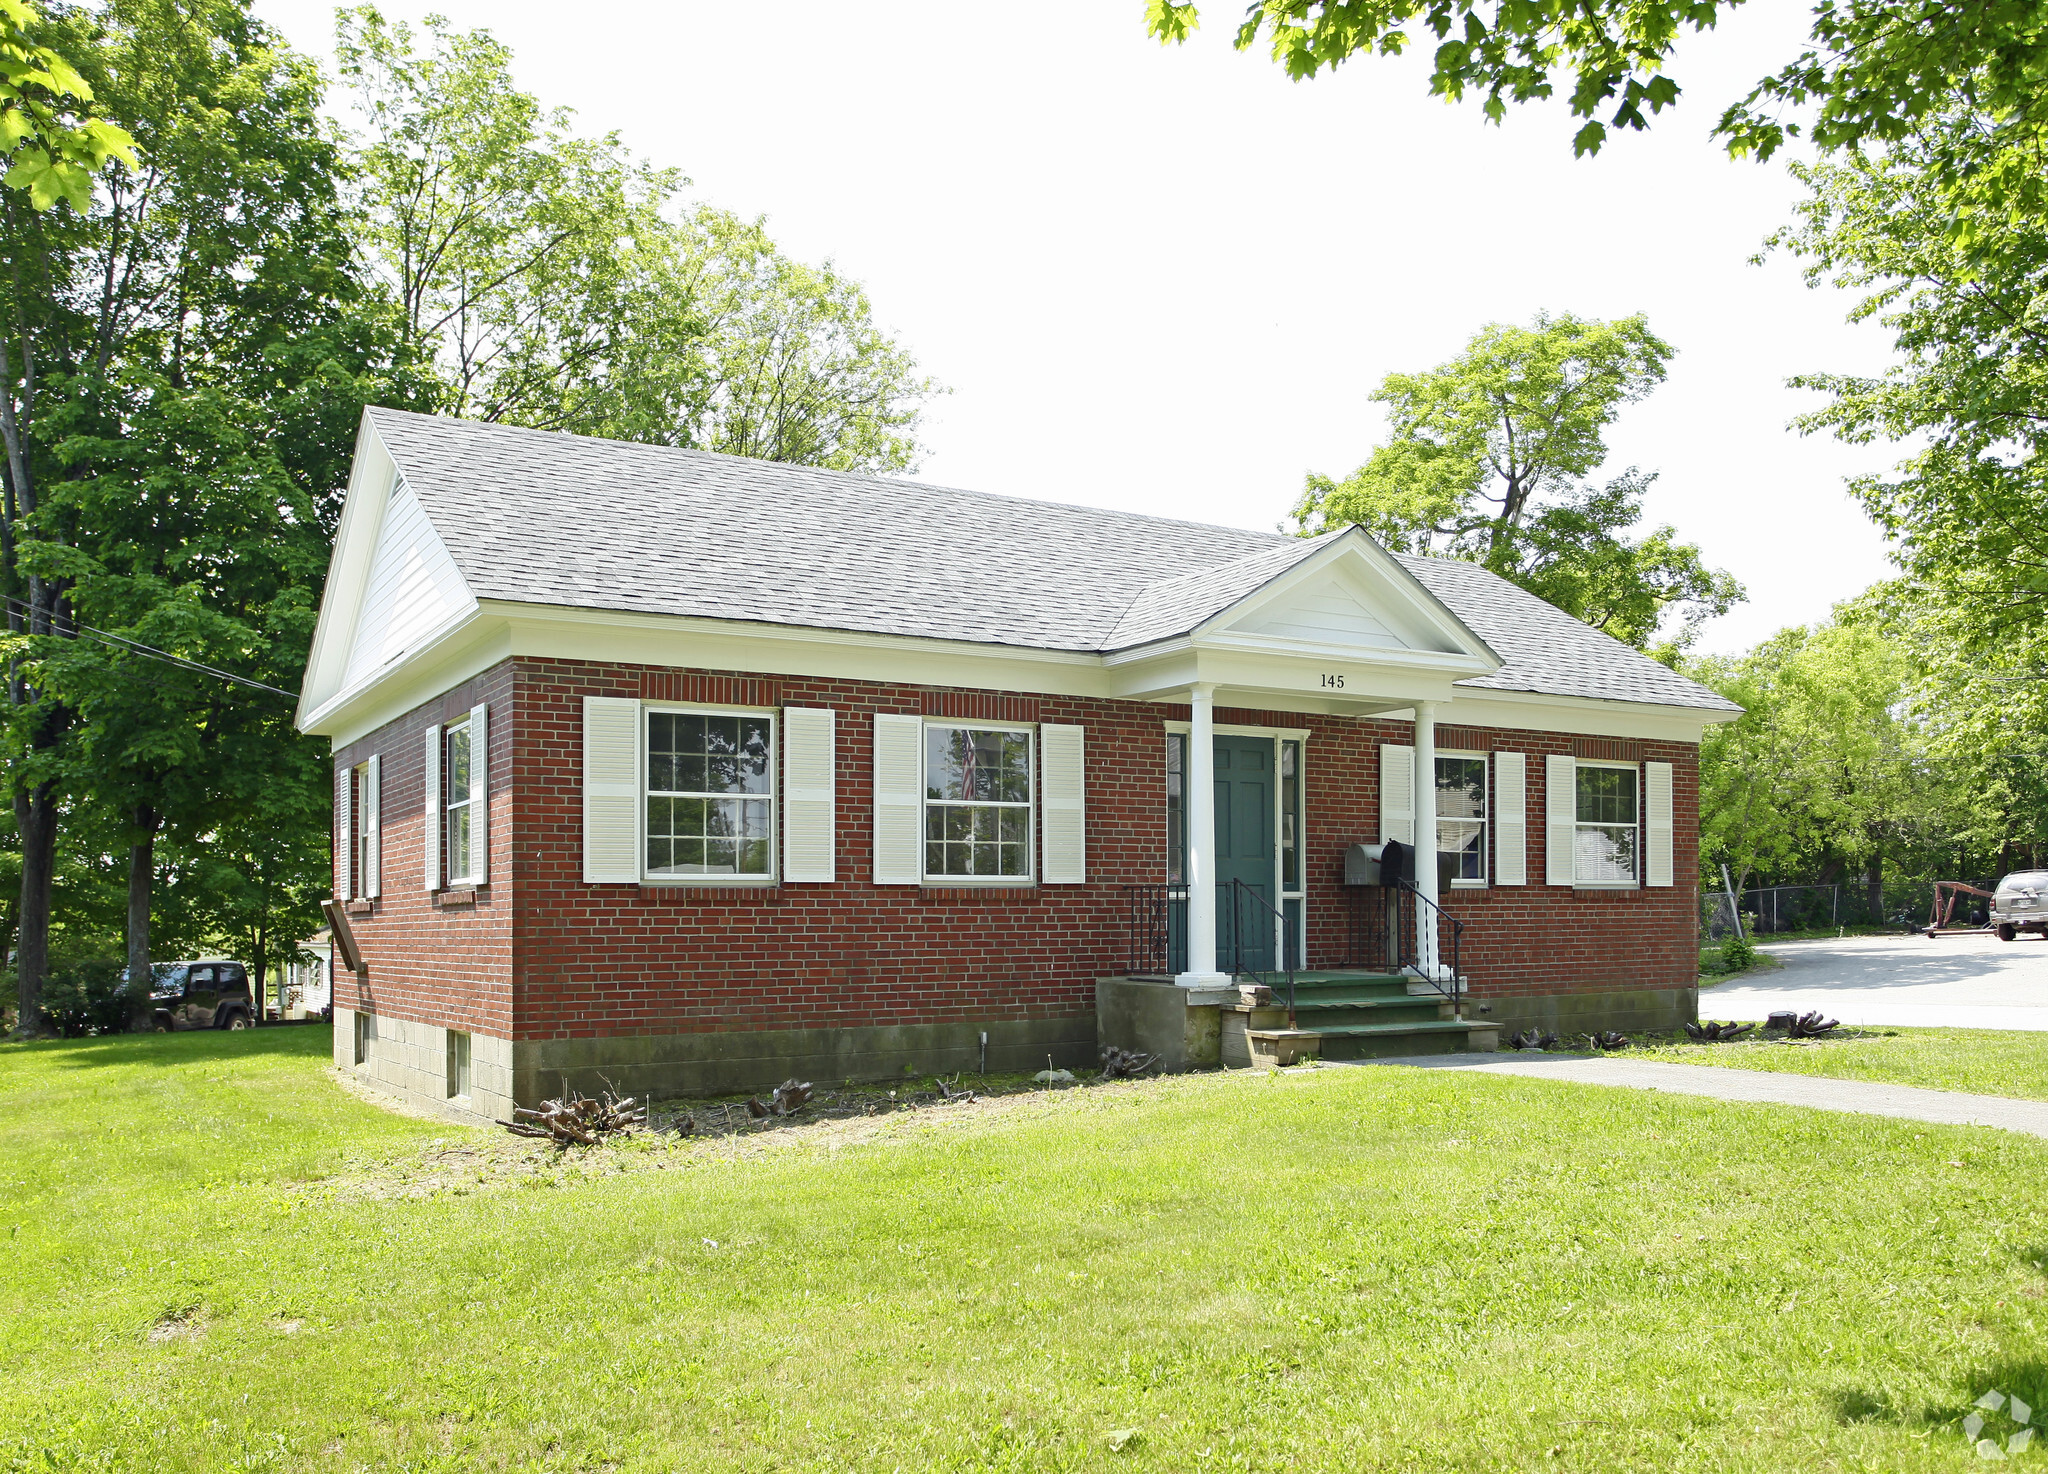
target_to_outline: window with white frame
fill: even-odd
[[[925,730],[924,779],[925,803],[925,870],[927,878],[1028,879],[1032,873],[1033,796],[1032,741],[1030,729],[961,725],[928,724]]]
[[[474,879],[474,860],[470,822],[471,786],[471,731],[468,721],[451,724],[445,729],[442,741],[442,793],[443,821],[441,826],[447,884],[460,885]]]
[[[769,714],[651,708],[646,712],[645,873],[651,879],[769,880],[774,875],[774,717]]]
[[[351,790],[349,852],[349,899],[368,898],[373,860],[372,847],[376,836],[374,805],[378,798],[370,774],[370,765],[366,762],[353,767],[350,776]]]
[[[1436,765],[1437,850],[1457,857],[1452,876],[1453,883],[1482,885],[1486,882],[1488,761],[1483,755],[1437,754]]]
[[[1577,884],[1634,884],[1638,878],[1639,830],[1639,788],[1637,768],[1631,764],[1605,764],[1581,761],[1576,766],[1576,826],[1574,838],[1574,873]]]

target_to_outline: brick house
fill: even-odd
[[[1390,554],[1358,528],[1309,540],[721,456],[376,410],[366,412],[298,718],[335,749],[335,889],[364,970],[336,972],[336,1060],[386,1089],[472,1119],[575,1083],[671,1094],[917,1072],[1092,1065],[1099,1040],[1209,1015],[1237,1040],[1314,1036],[1331,1054],[1487,1046],[1498,1027],[1669,1027],[1696,1014],[1696,750],[1704,726],[1736,714],[1724,700],[1470,563]],[[1350,848],[1434,833],[1440,863],[1412,866],[1412,887],[1346,884]],[[1298,989],[1296,1019],[1230,1016],[1245,974]]]

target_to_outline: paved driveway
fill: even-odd
[[[2031,936],[2006,944],[1984,933],[1929,939],[1919,935],[1765,944],[1762,948],[1785,967],[1701,990],[1699,1005],[1702,1018],[1762,1019],[1769,1011],[1817,1009],[1848,1024],[1968,1027],[2048,1031],[2048,942]]]

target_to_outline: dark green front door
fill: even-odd
[[[1214,797],[1217,898],[1217,964],[1219,971],[1270,969],[1273,965],[1275,923],[1270,908],[1274,903],[1274,744],[1270,739],[1223,736],[1214,738]],[[1240,895],[1232,882],[1241,882],[1248,895]],[[1236,946],[1239,929],[1244,932],[1241,952]]]

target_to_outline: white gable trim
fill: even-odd
[[[367,411],[359,428],[356,450],[300,698],[298,721],[303,730],[314,730],[321,715],[405,666],[477,616],[479,606],[417,500],[404,487],[401,471],[378,437]],[[404,546],[387,546],[385,536],[397,499],[397,515],[413,525],[390,530],[408,534]],[[409,609],[371,608],[374,580],[378,598],[411,602]],[[378,646],[373,652],[357,648],[366,637]]]
[[[1346,650],[1357,654],[1405,651],[1417,656],[1463,657],[1491,674],[1504,664],[1486,642],[1361,528],[1353,527],[1250,593],[1204,620],[1192,633],[1198,647],[1228,636],[1282,649]],[[1256,634],[1245,627],[1283,613],[1322,583],[1340,588],[1399,643],[1391,644],[1322,639],[1306,634]]]

